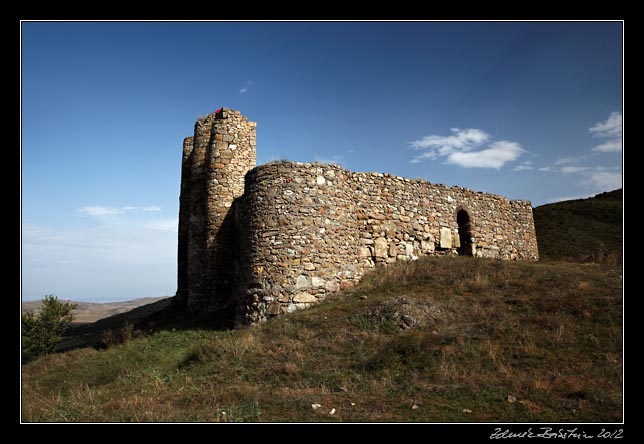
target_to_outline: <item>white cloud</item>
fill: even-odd
[[[448,136],[430,135],[409,143],[412,149],[425,151],[412,159],[410,163],[419,163],[425,159],[435,159],[441,157],[445,158],[445,162],[467,168],[500,168],[507,163],[515,160],[527,152],[518,143],[504,140],[494,142],[486,147],[484,145],[491,139],[490,135],[479,129],[468,129],[450,128],[453,134]]]
[[[490,147],[476,152],[455,152],[450,154],[447,158],[447,163],[454,164],[467,168],[494,168],[499,169],[506,163],[513,161],[526,152],[518,143],[506,141],[499,141],[493,143]]]
[[[477,129],[471,129],[461,130],[457,128],[450,128],[454,135],[448,136],[442,136],[434,135],[426,136],[418,140],[411,142],[411,147],[416,150],[429,150],[421,156],[424,158],[435,158],[441,156],[445,156],[455,151],[469,151],[479,146],[491,138],[487,133]]]
[[[597,123],[589,129],[589,132],[597,137],[607,138],[612,137],[622,137],[622,116],[621,112],[612,112],[609,117],[606,121]]]
[[[622,152],[622,121],[623,121],[621,112],[612,112],[606,121],[597,123],[588,130],[595,137],[607,139],[607,141],[594,147],[591,151],[608,153],[613,152]]]
[[[550,172],[552,170],[551,166],[544,166],[546,167],[542,167],[538,169],[539,171],[546,172]]]

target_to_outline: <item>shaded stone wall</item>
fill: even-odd
[[[191,198],[191,178],[193,142],[193,137],[188,137],[184,139],[183,148],[181,178],[179,216],[178,234],[177,279],[177,285],[176,302],[182,307],[187,306],[188,294],[188,262],[189,240],[189,226]]]
[[[194,137],[185,139],[182,172],[182,181],[180,201],[178,283],[178,302],[185,301],[188,311],[201,313],[222,310],[229,304],[230,286],[236,271],[229,266],[236,253],[236,241],[230,210],[234,200],[244,193],[244,174],[256,165],[256,149],[255,122],[250,122],[237,111],[224,108],[198,120],[195,125]]]
[[[538,253],[531,204],[524,201],[512,201],[500,196],[379,173],[353,173],[336,165],[280,162],[255,167],[255,125],[236,111],[225,109],[197,121],[195,135],[184,142],[180,205],[177,300],[184,303],[190,312],[216,312],[235,320],[236,325],[254,324],[272,316],[306,307],[325,299],[327,295],[356,283],[364,274],[378,265],[417,259],[424,255],[460,254],[512,260],[538,260]]]

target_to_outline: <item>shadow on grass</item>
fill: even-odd
[[[56,347],[55,352],[63,352],[79,348],[88,347],[103,349],[116,345],[131,339],[148,335],[165,330],[187,330],[194,329],[217,330],[232,330],[234,323],[234,317],[231,311],[220,313],[200,314],[188,314],[185,309],[176,303],[176,297],[171,297],[135,308],[127,312],[114,315],[90,323],[71,326],[61,342]],[[23,357],[23,363],[31,361],[29,356]]]

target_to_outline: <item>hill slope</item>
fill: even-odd
[[[622,219],[623,215],[622,188],[614,191],[597,195],[591,198],[558,202],[537,207],[533,210],[539,251],[541,259],[607,262],[615,263],[621,262],[622,254]]]
[[[622,302],[620,270],[616,267],[565,263],[519,263],[456,257],[430,258],[378,270],[354,288],[310,309],[276,318],[253,328],[233,331],[209,330],[178,324],[100,351],[88,348],[48,356],[23,366],[22,412],[24,421],[314,421],[531,422],[598,422],[622,420]]]

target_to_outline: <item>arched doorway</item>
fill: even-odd
[[[474,251],[473,242],[473,233],[472,233],[470,216],[466,210],[461,208],[457,212],[458,234],[459,234],[460,246],[457,250],[460,255],[469,256],[473,256]]]

